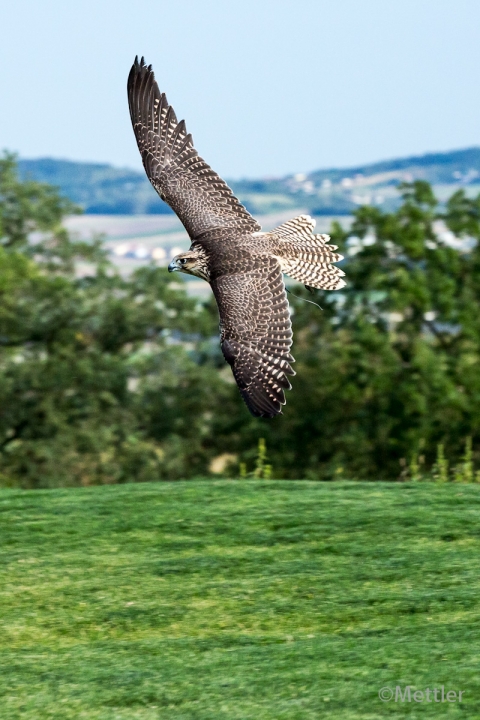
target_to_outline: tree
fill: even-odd
[[[171,283],[165,270],[151,266],[141,269],[128,279],[121,278],[108,263],[99,238],[87,244],[73,240],[61,225],[65,213],[76,210],[53,189],[32,181],[20,182],[16,176],[14,160],[7,155],[0,164],[0,470],[4,482],[31,487],[154,479],[205,470],[209,460],[197,441],[206,433],[192,417],[204,418],[202,428],[207,425],[208,398],[216,395],[207,391],[208,383],[223,386],[207,367],[191,358],[200,350],[199,338],[213,335],[212,320],[204,308]],[[89,261],[92,270],[86,278],[75,276],[75,264],[78,260]],[[172,404],[183,421],[164,422],[172,413]],[[189,335],[193,336],[193,351],[182,341]],[[174,368],[174,398],[170,386]]]
[[[182,478],[208,474],[212,458],[229,455],[252,466],[260,438],[265,438],[274,477],[330,479],[338,477],[396,479],[414,456],[424,456],[425,465],[434,464],[438,445],[451,461],[463,454],[466,440],[471,437],[474,456],[480,439],[480,378],[477,369],[480,358],[480,199],[459,191],[441,208],[426,182],[403,185],[403,203],[397,211],[387,214],[373,207],[358,208],[350,231],[334,225],[331,238],[346,255],[347,288],[339,293],[318,293],[322,310],[291,296],[297,372],[284,414],[270,421],[251,417],[242,402],[218,343],[218,314],[213,300],[200,304],[171,281],[165,269],[149,265],[122,279],[108,262],[100,238],[78,243],[61,225],[65,214],[77,210],[51,187],[17,178],[14,157],[0,159],[0,483],[31,487]],[[90,265],[87,276],[76,275],[79,260]],[[296,289],[295,294],[310,298],[305,289]],[[238,461],[226,471],[238,474]]]
[[[460,456],[467,436],[480,441],[480,376],[477,369],[480,356],[480,322],[478,312],[480,296],[480,198],[470,199],[459,190],[441,210],[428,183],[418,182],[402,186],[404,203],[395,213],[384,213],[373,207],[360,208],[348,233],[336,224],[332,239],[346,254],[347,287],[341,295],[324,293],[320,300],[323,312],[294,300],[295,353],[298,373],[286,413],[268,440],[274,464],[286,476],[396,478],[413,453],[424,455],[426,464],[434,462],[437,445],[443,443],[450,457]],[[454,232],[457,238],[448,238],[447,228]]]

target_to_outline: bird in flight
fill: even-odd
[[[283,273],[309,287],[336,290],[344,286],[343,271],[333,264],[343,259],[329,243],[329,235],[314,234],[315,221],[305,214],[286,222],[270,232],[262,232],[261,227],[234,195],[228,186],[199,155],[183,120],[179,122],[164,93],[160,92],[151,67],[136,58],[129,75],[127,88],[130,113],[134,132],[147,176],[160,197],[173,209],[183,224],[191,240],[190,251],[177,255],[167,268],[170,272],[179,271],[202,278],[210,284],[219,309],[221,350],[232,370],[241,394],[250,412],[257,417],[272,417],[281,413],[285,400],[284,390],[291,388],[288,376],[295,375],[291,365],[292,328]]]

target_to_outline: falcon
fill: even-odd
[[[288,377],[296,374],[291,367],[294,359],[290,353],[292,342],[292,327],[283,273],[311,288],[337,290],[344,286],[343,271],[332,264],[343,259],[330,244],[328,235],[314,234],[315,221],[305,214],[286,222],[270,232],[263,232],[261,227],[234,195],[228,186],[199,155],[183,120],[179,122],[164,93],[160,92],[151,67],[136,58],[129,75],[127,90],[132,125],[147,176],[160,197],[173,209],[183,224],[191,240],[190,251],[177,255],[167,268],[171,272],[178,271],[200,277],[210,284],[218,306],[220,321],[220,343],[225,360],[229,363],[243,399],[253,416],[271,418],[281,413],[285,400],[284,389],[292,389]]]

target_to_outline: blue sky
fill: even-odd
[[[135,54],[144,55],[154,68],[159,84],[180,117],[185,119],[201,155],[219,172],[230,178],[280,175],[334,166],[346,166],[398,156],[480,145],[480,2],[473,0],[247,0],[236,2],[229,0],[78,0],[17,0],[1,5],[0,18],[2,32],[0,86],[0,147],[17,151],[23,157],[52,157],[104,162],[137,168],[141,166],[129,121],[125,88],[127,75]]]

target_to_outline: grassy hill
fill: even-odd
[[[371,720],[388,717],[480,717],[480,685],[478,666],[480,486],[470,485],[232,481],[197,481],[45,491],[4,491],[0,492],[1,576],[0,704],[2,720],[79,720],[157,720],[317,720]],[[464,691],[462,703],[381,702],[379,689],[396,686]]]
[[[472,193],[480,193],[480,147],[462,150],[396,159],[352,168],[319,170],[308,174],[300,173],[282,178],[230,181],[232,188],[251,211],[257,214],[275,213],[298,208],[309,211],[312,215],[349,215],[360,204],[374,204],[385,209],[392,209],[398,202],[397,186],[400,182],[423,178],[434,185],[442,200],[459,187],[465,187]],[[59,186],[64,194],[82,206],[88,214],[131,214],[170,213],[169,207],[160,200],[143,173],[102,164],[81,163],[46,158],[35,160],[19,160],[21,174]]]

